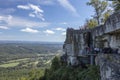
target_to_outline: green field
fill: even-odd
[[[9,63],[0,65],[0,67],[8,68],[9,67],[14,67],[18,65],[19,63],[20,62],[16,62],[12,63]]]
[[[0,65],[0,67],[6,68],[13,67],[17,66],[17,65],[21,63],[19,62],[25,62],[26,64],[27,60],[28,62],[30,58],[25,58],[21,59],[11,60],[10,61],[4,62],[4,63]]]
[[[6,63],[18,62],[25,61],[31,58],[22,58],[24,59],[21,59],[11,60]]]

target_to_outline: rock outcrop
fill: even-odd
[[[100,70],[101,80],[120,80],[120,55],[118,54],[99,54],[96,58],[96,64],[100,66]]]
[[[68,28],[66,32],[66,40],[65,40],[63,48],[66,56],[66,58],[65,60],[67,64],[73,66],[80,65],[84,64],[89,63],[93,65],[95,61],[95,56],[96,58],[96,64],[100,66],[100,68],[101,80],[120,80],[120,11],[111,15],[104,24],[96,27],[92,29],[80,29],[76,30],[72,28]],[[101,54],[98,54],[99,53]],[[111,54],[108,54],[109,53]]]
[[[92,51],[96,50],[101,51],[99,50],[103,51],[102,50],[112,49],[112,51],[108,50],[111,51],[108,53],[120,53],[120,10],[119,12],[112,14],[103,25],[98,26],[92,29],[80,29],[76,30],[72,28],[68,28],[66,32],[66,39],[64,43],[64,48],[63,46],[64,51],[67,56],[67,63],[72,65],[76,65],[80,63],[79,62],[78,57],[85,56],[90,56],[91,62],[90,61],[91,65],[93,62],[94,64],[93,59],[96,55],[93,55],[94,54],[94,52]],[[92,57],[91,55],[89,54],[92,54]],[[106,52],[105,50],[104,52]]]

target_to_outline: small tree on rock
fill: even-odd
[[[108,2],[103,0],[90,0],[90,2],[87,2],[87,5],[89,5],[93,7],[95,11],[95,15],[93,16],[97,21],[98,25],[102,24],[101,23],[101,18],[108,5]]]

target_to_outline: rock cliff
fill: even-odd
[[[100,66],[100,70],[101,80],[120,80],[120,55],[118,54],[99,54],[96,58],[96,64]]]

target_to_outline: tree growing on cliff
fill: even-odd
[[[113,12],[112,10],[108,10],[103,14],[102,23],[104,23],[106,21]]]
[[[97,20],[97,24],[100,25],[101,23],[101,18],[106,9],[107,9],[108,3],[107,1],[99,0],[90,0],[90,2],[87,2],[87,6],[88,5],[93,7],[95,11],[95,15],[92,17]]]
[[[98,25],[96,20],[94,19],[87,19],[85,25],[87,29],[90,29],[96,27]]]
[[[114,11],[119,11],[120,9],[120,0],[110,0],[108,1],[113,1],[113,5]]]

